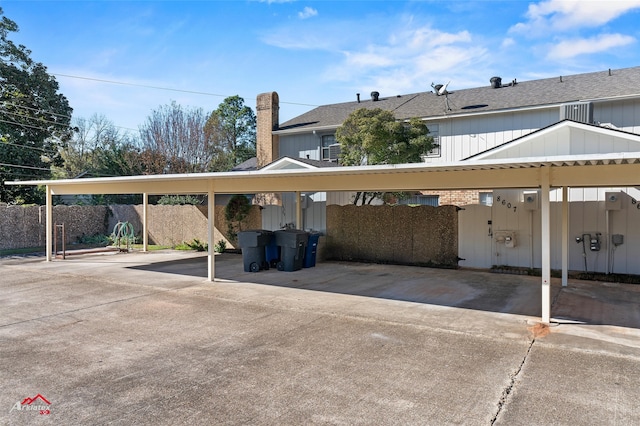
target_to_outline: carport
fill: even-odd
[[[6,182],[13,185],[46,185],[46,228],[47,242],[46,261],[52,260],[52,195],[124,194],[143,193],[143,243],[145,251],[148,243],[147,222],[148,195],[157,194],[208,194],[208,228],[209,232],[208,281],[215,281],[215,257],[213,252],[214,212],[214,196],[220,194],[295,192],[299,197],[301,192],[338,191],[401,191],[448,190],[539,189],[541,194],[541,250],[542,322],[549,323],[551,319],[551,242],[550,190],[562,188],[562,285],[568,285],[568,187],[619,187],[640,185],[640,152],[593,154],[463,161],[441,164],[413,164],[347,167],[332,167],[310,170],[271,170],[199,174],[157,175],[69,180],[54,180]],[[301,211],[298,204],[298,220]]]

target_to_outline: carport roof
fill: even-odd
[[[640,186],[640,152],[637,148],[639,135],[568,121],[564,121],[505,145],[520,144],[550,132],[555,135],[554,142],[567,139],[566,128],[577,128],[586,133],[614,138],[631,143],[618,145],[618,152],[557,154],[548,154],[557,150],[543,150],[543,156],[515,158],[498,158],[491,154],[502,147],[497,147],[473,158],[449,163],[423,163],[344,167],[313,167],[288,158],[275,161],[274,166],[282,162],[295,163],[295,168],[268,167],[258,170],[210,173],[150,175],[58,180],[17,181],[6,183],[14,185],[46,185],[52,195],[117,194],[183,194],[214,193],[227,194],[250,193],[338,191],[386,191],[521,188],[540,188],[542,174],[548,172],[550,187],[591,187]]]
[[[576,187],[631,186],[640,186],[640,152],[618,153],[480,160],[435,164],[426,163],[348,167],[330,167],[314,169],[293,169],[214,173],[154,175],[61,180],[16,181],[6,183],[14,185],[47,185],[53,195],[78,194],[119,194],[142,193],[154,194],[183,193],[243,193],[297,191],[365,191],[475,189],[516,188],[539,188],[541,171],[548,168],[551,187],[572,186]]]

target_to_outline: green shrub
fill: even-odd
[[[215,251],[219,253],[223,253],[226,249],[226,241],[224,240],[219,240],[215,245],[214,247]]]

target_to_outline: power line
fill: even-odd
[[[19,126],[26,127],[38,130],[46,131],[49,130],[43,127],[40,127],[27,124],[14,122],[3,120],[0,119],[0,122],[13,125]],[[61,123],[57,123],[55,124],[59,124]]]
[[[61,114],[56,113],[45,110],[30,107],[13,103],[7,102],[3,102],[7,105],[11,105],[15,107],[29,109],[37,112],[41,112],[45,114],[57,116],[64,118],[67,118],[73,121],[73,117],[67,115]],[[114,124],[110,124],[114,127],[132,131],[138,131],[138,129],[134,129],[116,125]],[[8,110],[4,112],[9,113]],[[36,118],[34,117],[28,117],[31,118]],[[55,124],[60,124],[59,122]]]
[[[34,150],[41,151],[47,154],[51,154],[55,155],[55,151],[49,151],[43,148],[27,146],[9,142],[0,142],[0,146],[5,145],[15,146],[21,148]]]
[[[10,115],[22,118],[36,120],[41,123],[45,123],[63,126],[69,127],[69,125],[62,123],[42,119],[38,117],[25,115],[17,113],[11,112],[4,110],[6,111],[2,111],[5,115]],[[18,125],[22,125],[22,123],[14,122],[14,123]],[[41,128],[41,130],[45,130],[47,129]]]
[[[133,83],[102,79],[64,74],[52,73],[55,76],[79,79],[84,80],[100,82],[104,83],[146,88],[152,89],[185,93],[195,94],[199,95],[221,97],[225,98],[228,97],[227,95],[205,92],[171,88],[165,87],[155,86]],[[320,106],[311,104],[290,102],[281,101],[280,104],[315,107]]]
[[[0,166],[8,167],[19,168],[30,169],[35,170],[50,171],[50,169],[37,167],[33,166],[28,166],[16,165],[12,164],[0,163]]]
[[[61,114],[37,108],[35,108],[20,104],[17,104],[13,102],[4,101],[3,103],[6,105],[10,105],[18,108],[22,108],[51,115],[57,116],[65,118],[72,119],[72,117],[64,114]]]

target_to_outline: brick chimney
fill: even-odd
[[[257,97],[256,107],[257,113],[256,117],[257,121],[257,137],[256,144],[258,169],[278,159],[279,157],[279,135],[272,135],[272,131],[279,129],[279,98],[277,92],[260,93]]]

